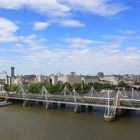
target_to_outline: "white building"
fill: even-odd
[[[72,72],[68,75],[59,75],[58,77],[58,81],[63,83],[67,82],[71,84],[77,83],[81,83],[81,76],[80,75],[76,75],[76,73],[74,72]]]
[[[82,75],[81,80],[84,84],[93,83],[97,81],[97,78],[96,78],[92,76],[83,76]]]
[[[50,79],[49,81],[54,85],[58,84],[58,76],[56,75],[52,75],[51,74]]]
[[[99,81],[107,83],[114,85],[118,85],[119,81],[119,78],[115,76],[105,76],[99,79],[101,80]]]
[[[0,95],[7,93],[6,92],[4,89],[4,85],[0,84]]]
[[[8,76],[6,72],[2,72],[4,73],[0,73],[0,83],[3,84],[9,84],[11,82],[8,80]]]

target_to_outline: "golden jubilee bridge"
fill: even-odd
[[[80,112],[87,109],[91,109],[94,107],[101,107],[105,109],[104,118],[107,121],[111,121],[115,119],[117,115],[122,113],[125,109],[125,111],[140,110],[140,95],[137,91],[132,88],[132,90],[126,91],[125,88],[124,88],[120,90],[103,90],[99,92],[98,90],[98,92],[92,87],[90,91],[84,94],[79,93],[74,89],[70,92],[66,86],[63,90],[64,91],[53,93],[53,94],[48,92],[46,88],[43,86],[39,94],[32,94],[27,92],[23,85],[24,84],[20,84],[18,89],[16,92],[12,92],[8,93],[3,91],[0,91],[0,98],[4,99],[7,101],[22,101],[24,106],[30,102],[39,102],[44,104],[46,108],[46,109],[55,108],[56,108],[59,103],[63,108],[67,104],[71,105],[75,105],[74,110],[76,112]]]

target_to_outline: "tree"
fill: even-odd
[[[63,85],[63,89],[65,86],[70,90],[74,89],[73,88],[71,84],[67,82],[66,81]]]
[[[83,86],[83,90],[90,90],[92,86],[89,84],[84,84]]]
[[[13,92],[17,90],[17,85],[5,85],[4,87],[6,91]]]
[[[73,86],[74,89],[75,87],[75,90],[81,90],[81,83],[74,83]]]
[[[118,87],[127,87],[128,86],[124,81],[120,81],[118,84]]]
[[[108,83],[104,83],[106,84],[103,84],[104,89],[115,89],[116,86]]]
[[[53,92],[55,91],[55,88],[53,84],[51,83],[47,83],[45,86],[48,91],[52,93]]]
[[[96,89],[103,89],[104,87],[102,83],[96,82],[94,83],[93,84],[93,88]]]
[[[40,92],[43,85],[42,83],[36,83],[34,84],[35,83],[31,84],[28,86],[28,91],[32,93],[39,93]]]

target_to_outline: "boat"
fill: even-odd
[[[13,102],[4,101],[0,101],[0,107],[7,106],[7,105],[11,105],[12,103]]]

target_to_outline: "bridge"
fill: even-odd
[[[28,102],[32,101],[33,102],[41,102],[45,104],[46,108],[47,109],[52,108],[57,106],[57,104],[60,104],[64,106],[67,104],[76,106],[75,107],[75,112],[79,112],[80,111],[86,107],[90,108],[95,107],[101,107],[105,108],[105,114],[109,116],[114,116],[117,114],[117,110],[119,109],[124,110],[122,109],[129,110],[140,110],[140,94],[132,88],[132,90],[131,91],[127,91],[123,88],[122,90],[116,90],[118,91],[112,90],[102,90],[100,93],[98,90],[98,92],[92,87],[90,91],[89,92],[85,94],[81,94],[79,93],[74,89],[71,91],[68,90],[67,87],[64,88],[62,92],[53,93],[53,94],[48,92],[46,88],[43,86],[40,92],[40,94],[34,94],[28,93],[22,84],[21,85],[20,83],[19,88],[16,92],[12,92],[8,94],[7,93],[3,94],[3,92],[0,92],[0,98],[5,98],[5,100],[18,100],[23,101],[23,105],[25,106]]]

